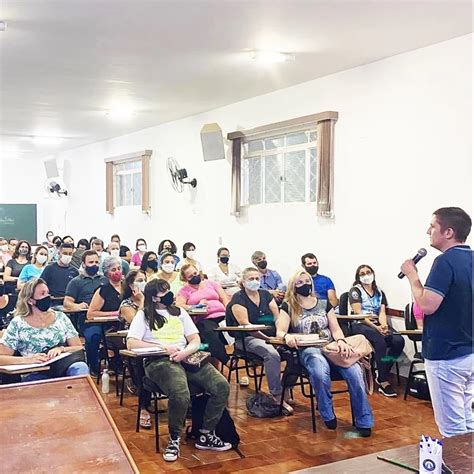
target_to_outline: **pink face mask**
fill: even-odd
[[[117,271],[109,274],[109,278],[114,282],[116,283],[121,281],[122,277],[122,271]]]

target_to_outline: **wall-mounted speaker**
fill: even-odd
[[[201,139],[203,154],[204,161],[209,161],[220,160],[225,158],[224,146],[223,142],[222,131],[217,123],[211,123],[209,124],[205,124],[201,130]]]

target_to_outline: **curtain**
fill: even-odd
[[[321,217],[334,217],[333,201],[334,179],[334,164],[333,159],[334,155],[333,151],[334,143],[334,128],[335,120],[324,120],[317,123],[317,162],[318,170],[317,175],[318,179],[317,196],[317,215]]]
[[[231,214],[237,217],[240,216],[241,198],[241,153],[242,137],[232,139],[232,165],[231,188]]]

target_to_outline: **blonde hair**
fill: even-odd
[[[32,312],[32,305],[27,301],[34,298],[34,294],[37,287],[41,284],[47,284],[44,280],[40,278],[33,278],[27,282],[23,285],[19,294],[16,306],[14,312],[14,316],[28,317]]]
[[[186,283],[188,283],[184,275],[185,272],[191,267],[195,269],[199,272],[195,265],[191,263],[184,263],[180,269],[180,280]]]
[[[296,296],[295,291],[295,285],[298,278],[302,275],[308,276],[311,282],[312,291],[310,295],[315,296],[314,291],[314,286],[312,278],[310,274],[304,270],[298,270],[289,280],[287,289],[284,300],[288,305],[289,313],[291,320],[293,326],[297,325],[299,318],[302,313],[303,309],[299,303]]]
[[[243,270],[241,279],[239,283],[240,288],[243,289],[244,289],[244,281],[250,273],[255,272],[259,273],[257,268],[255,267],[248,267]]]

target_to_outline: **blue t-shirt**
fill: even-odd
[[[330,278],[323,275],[317,274],[314,276],[312,276],[315,291],[317,298],[328,300],[328,290],[335,290],[335,286]]]
[[[22,282],[27,282],[32,279],[40,277],[43,271],[44,267],[39,268],[37,267],[33,264],[28,264],[23,267],[23,268],[18,278]]]
[[[422,355],[429,360],[449,360],[465,356],[473,352],[472,321],[473,298],[472,287],[472,273],[473,253],[468,245],[458,245],[447,250],[441,255],[436,258],[426,281],[425,288],[438,294],[444,298],[439,307],[433,314],[424,316]]]
[[[49,264],[45,267],[42,276],[43,279],[46,283],[50,291],[51,296],[58,297],[64,297],[67,286],[72,279],[78,276],[78,271],[72,265],[66,266],[60,266],[57,262]]]

